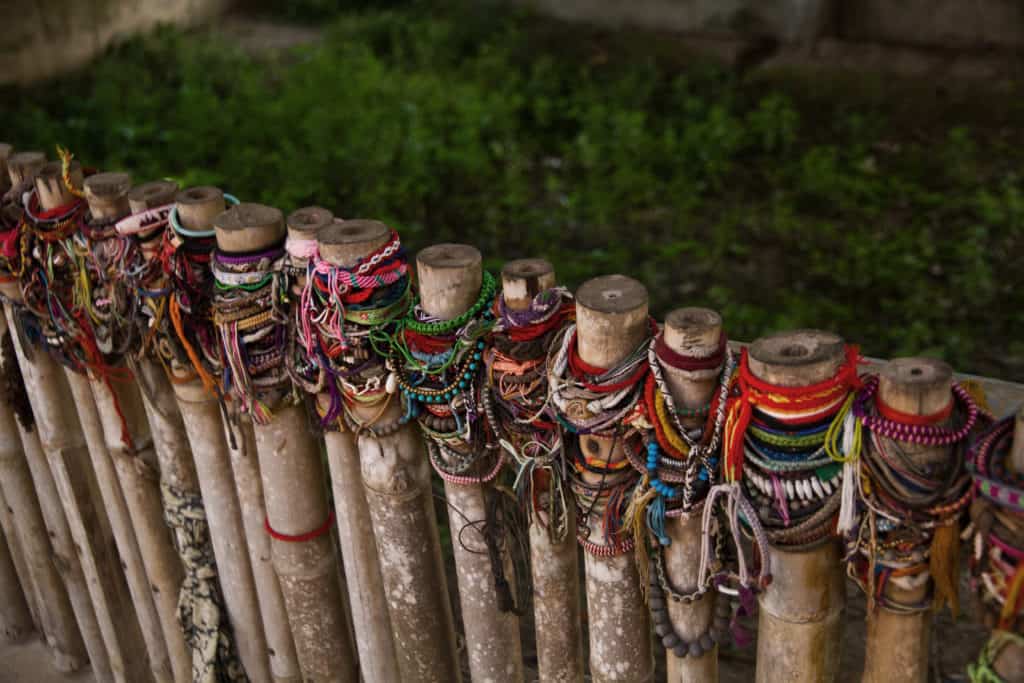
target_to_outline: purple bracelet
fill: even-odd
[[[235,254],[225,252],[218,249],[215,253],[215,256],[218,261],[227,265],[246,265],[252,263],[257,263],[263,259],[275,261],[285,253],[284,247],[276,247],[255,253]]]
[[[879,435],[895,440],[933,447],[955,444],[965,439],[977,422],[979,411],[968,392],[955,381],[952,385],[952,392],[957,401],[963,405],[966,410],[966,419],[962,427],[956,430],[935,425],[912,425],[895,422],[875,413],[872,407],[879,388],[879,377],[873,376],[866,379],[864,386],[858,394],[853,405],[853,412],[865,428]]]

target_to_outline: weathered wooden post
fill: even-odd
[[[176,683],[187,683],[192,677],[191,660],[177,616],[178,598],[183,576],[183,568],[165,524],[160,486],[160,465],[144,410],[147,404],[132,379],[112,380],[90,376],[90,386],[100,418],[105,444],[115,467],[144,566],[152,601],[156,608],[164,646],[160,647],[157,636],[146,638],[152,663],[163,668],[162,660],[167,660]],[[132,185],[130,175],[123,173],[98,173],[84,181],[84,192],[89,208],[89,220],[100,226],[111,225],[131,213],[127,195]],[[90,235],[87,244],[102,269],[115,268],[119,271],[98,273],[92,285],[99,292],[93,297],[117,300],[117,295],[108,278],[121,276],[119,263],[105,263],[100,256],[110,242],[117,243],[117,234],[113,229],[103,229]],[[112,327],[106,332],[112,342],[121,345],[123,341],[113,337],[130,336],[130,331],[121,327]],[[191,468],[191,456],[184,448],[176,454]],[[117,301],[108,305],[113,315],[118,316]],[[163,438],[159,444],[166,457],[168,442]],[[176,473],[170,469],[167,474],[173,478]],[[126,310],[134,312],[134,306],[129,305]],[[152,376],[141,381],[155,381]]]
[[[890,360],[880,371],[878,377],[868,379],[857,400],[854,411],[870,438],[860,457],[859,488],[865,510],[859,534],[857,576],[869,597],[864,682],[892,681],[923,682],[928,679],[931,612],[948,601],[956,611],[958,586],[959,519],[970,497],[969,476],[963,467],[965,449],[957,445],[966,439],[976,421],[977,411],[964,391],[953,384],[952,369],[941,361],[919,357]]]
[[[61,374],[51,356],[41,348],[33,350],[24,348],[15,336],[17,353],[36,419],[41,442],[48,459],[54,485],[53,494],[63,504],[66,520],[47,519],[51,533],[56,531],[52,524],[64,524],[69,531],[65,546],[70,554],[73,540],[88,590],[68,582],[68,590],[91,661],[100,678],[113,676],[117,680],[149,680],[146,658],[137,655],[144,650],[142,637],[116,558],[108,517],[96,505],[102,500],[95,477],[87,459],[82,427],[76,419],[76,410],[60,379]],[[42,166],[35,179],[35,191],[39,209],[47,211],[65,207],[70,211],[77,211],[76,200],[65,184],[61,164],[52,162]],[[81,186],[81,167],[75,162],[69,169],[68,177],[73,186]],[[75,602],[85,595],[91,596],[90,610],[81,609]],[[15,321],[13,309],[7,306],[8,321]],[[38,282],[27,285],[23,277],[23,287],[38,287]],[[60,555],[64,539],[54,548]],[[156,674],[161,674],[160,662],[155,662]],[[40,479],[36,477],[37,491],[42,491]],[[50,494],[40,493],[41,500]]]
[[[718,680],[717,644],[711,639],[710,632],[713,628],[717,595],[714,589],[704,592],[708,587],[699,585],[699,576],[702,536],[703,498],[683,502],[691,508],[666,513],[665,531],[672,544],[663,551],[665,585],[661,585],[663,605],[652,605],[652,609],[666,609],[673,629],[680,642],[666,648],[668,680],[675,682],[713,682]],[[653,350],[676,408],[679,424],[688,429],[697,429],[708,423],[712,429],[717,425],[708,422],[712,401],[721,386],[726,357],[722,318],[717,312],[702,308],[680,308],[667,314],[663,333],[664,351],[658,355],[659,344]],[[699,486],[701,479],[696,469],[687,473],[691,486]],[[701,433],[698,441],[702,444],[720,443],[717,438]],[[674,593],[695,597],[689,602],[669,597],[669,587]],[[661,581],[656,565],[650,581]],[[673,362],[666,357],[671,354],[689,363]],[[694,453],[688,453],[689,458],[698,458]]]
[[[421,438],[393,385],[388,393],[389,375],[382,359],[373,351],[367,337],[369,320],[352,310],[345,325],[345,336],[359,339],[358,350],[350,350],[351,358],[340,357],[336,370],[339,376],[327,374],[325,381],[350,382],[363,379],[377,387],[377,402],[354,401],[339,407],[343,412],[336,417],[348,431],[329,438],[328,447],[332,474],[335,491],[340,526],[354,522],[361,527],[372,523],[372,538],[360,538],[364,551],[372,540],[382,593],[389,616],[398,680],[414,682],[460,681],[453,622],[431,492],[429,464]],[[320,259],[313,285],[331,287],[332,276],[361,269],[356,263],[372,262],[371,253],[390,252],[378,262],[398,275],[384,290],[383,313],[376,322],[388,326],[390,317],[402,315],[408,306],[408,291],[400,291],[392,301],[393,288],[407,287],[409,278],[396,236],[382,224],[372,221],[328,222],[323,214],[317,219]],[[341,343],[336,330],[317,323],[307,351],[312,357],[323,344],[331,346]],[[311,289],[310,308],[319,313],[342,313],[330,293]],[[367,518],[342,521],[342,508],[348,498],[365,499]],[[373,575],[358,579],[348,567],[346,553],[346,572],[350,589],[358,582],[375,582]],[[329,417],[330,401],[326,395],[320,403],[325,418]],[[362,609],[379,610],[381,606],[367,601]],[[379,399],[381,387],[387,396],[382,409]],[[352,491],[352,481],[363,484]],[[344,277],[332,281],[344,283]]]
[[[7,382],[5,404],[0,410],[0,434],[20,437],[20,441],[0,453],[0,483],[5,503],[17,512],[7,538],[17,538],[25,567],[22,576],[27,576],[30,586],[23,582],[26,592],[31,588],[35,596],[34,602],[41,632],[52,652],[56,668],[64,673],[84,665],[85,651],[65,585],[60,575],[33,479],[30,461],[35,461],[37,469],[46,468],[45,457],[41,453],[38,434],[33,423],[23,424],[20,419],[32,419],[30,409],[20,416],[14,416],[13,401],[26,402],[20,410],[25,410],[28,400],[14,354],[14,348],[6,318],[0,315],[0,368]],[[59,500],[45,503],[57,507],[54,514],[61,513]]]
[[[362,678],[368,683],[402,680],[393,638],[374,530],[364,492],[356,434],[346,426],[345,411],[358,412],[356,419],[368,421],[369,431],[388,423],[372,419],[387,408],[393,395],[387,393],[383,384],[386,378],[383,362],[368,355],[365,362],[376,360],[375,367],[367,367],[341,381],[331,370],[324,369],[326,382],[335,382],[336,386],[321,392],[317,398],[320,413],[328,416],[332,395],[346,402],[332,424],[323,424],[341,550]],[[393,232],[383,224],[375,221],[334,221],[328,212],[318,213],[316,221],[305,220],[315,216],[308,210],[289,216],[289,243],[316,240],[319,252],[318,270],[333,267],[334,273],[350,274],[362,260],[389,243]],[[342,322],[342,327],[355,328],[354,323]],[[341,317],[344,311],[335,311]]]
[[[769,551],[773,580],[760,595],[756,679],[760,683],[830,681],[836,679],[838,672],[845,590],[837,542],[829,538],[809,538],[812,548],[796,549],[784,545],[780,536],[773,536]],[[791,390],[818,384],[836,376],[846,359],[843,340],[837,335],[817,330],[803,330],[771,335],[757,340],[749,349],[749,372],[752,377],[774,387]],[[835,506],[820,509],[822,520],[813,519],[809,531],[813,537],[827,521],[827,516],[838,513],[838,496],[834,496]],[[837,382],[835,393],[845,399],[848,388]],[[808,539],[792,539],[797,543],[804,544]],[[746,466],[743,475],[749,480]]]
[[[468,360],[466,354],[479,354],[484,344],[480,338],[452,341],[462,375],[457,377],[442,376],[440,382],[455,385],[444,399],[442,387],[421,390],[431,392],[423,403],[447,404],[452,412],[448,418],[424,412],[421,422],[432,420],[431,433],[451,435],[427,440],[435,466],[444,480],[471,676],[473,680],[521,681],[523,677],[519,620],[513,610],[514,582],[506,535],[495,538],[496,513],[489,511],[489,497],[499,495],[490,484],[501,467],[501,453],[482,451],[488,446],[481,437],[487,427],[480,420],[470,421],[477,413],[476,388],[480,361]],[[496,285],[491,275],[484,277],[481,253],[474,247],[458,244],[442,244],[426,248],[416,256],[421,313],[440,322],[437,327],[458,335],[464,327],[480,334],[480,318],[488,315]],[[460,427],[452,407],[461,398],[464,424]],[[501,596],[496,585],[495,571],[501,571],[507,590]],[[429,324],[419,327],[425,335],[436,329]]]
[[[254,577],[239,498],[244,496],[241,490],[236,492],[236,481],[219,405],[216,382],[209,374],[219,369],[211,366],[210,353],[205,347],[212,346],[215,334],[208,312],[213,283],[209,263],[214,246],[213,219],[226,208],[223,191],[213,187],[196,187],[179,192],[175,199],[175,211],[169,227],[179,244],[169,274],[173,286],[168,305],[175,332],[191,365],[171,366],[173,388],[191,449],[206,513],[221,586],[240,658],[249,678],[256,683],[295,681],[297,672],[288,656],[291,651],[287,640],[279,641],[280,650],[268,648],[269,634],[279,633],[279,628],[264,629],[261,608],[264,589],[269,600],[273,598],[273,585],[261,584],[259,593]],[[244,489],[251,496],[262,497],[260,492]],[[185,318],[182,307],[195,319]]]
[[[188,622],[187,641],[194,665],[222,675],[237,662],[237,647],[210,647],[203,631],[213,629],[230,633],[230,621],[219,582],[209,574],[216,566],[209,525],[188,437],[170,381],[177,359],[164,337],[174,334],[166,317],[167,297],[163,294],[152,301],[147,315],[138,321],[143,343],[131,359],[140,388],[160,467],[164,516],[176,539],[176,547],[186,570],[186,577],[178,598],[179,612]],[[127,195],[132,217],[118,224],[119,233],[123,229],[135,239],[141,263],[132,263],[133,268],[149,264],[140,271],[152,273],[152,279],[130,285],[139,292],[168,289],[167,277],[158,263],[154,263],[167,238],[169,211],[179,190],[177,184],[169,181],[154,181],[133,188]]]
[[[3,495],[2,485],[0,488],[0,531],[6,539],[13,539],[15,546],[7,546],[9,552],[16,578],[22,587],[29,586],[24,592],[24,597],[29,610],[32,627],[45,637],[45,633],[40,619],[38,606],[40,601],[35,593],[34,586],[24,554],[19,545],[20,541],[18,531],[14,519],[14,508],[8,505]]]
[[[21,585],[11,552],[4,533],[0,530],[0,639],[7,642],[17,642],[33,631],[33,621],[28,605],[26,594]],[[1,498],[0,504],[5,504]]]
[[[253,418],[267,513],[266,526],[272,537],[273,555],[303,676],[326,681],[349,681],[356,677],[357,663],[349,636],[330,534],[333,518],[328,504],[319,446],[311,434],[303,405],[281,405],[292,391],[284,363],[286,316],[277,310],[276,294],[286,229],[280,210],[256,204],[240,204],[214,218],[217,243],[214,271],[221,289],[213,303],[230,372],[233,395]],[[245,366],[242,334],[256,335],[265,359],[257,364],[257,358],[249,355],[251,366]],[[239,283],[249,283],[249,291],[238,288]],[[270,420],[269,406],[276,408]]]
[[[516,476],[527,506],[539,681],[544,682],[583,682],[585,669],[583,660],[576,513],[566,479],[563,437],[560,427],[544,409],[547,402],[546,360],[551,341],[573,307],[568,291],[556,289],[555,268],[543,259],[524,259],[509,262],[502,268],[502,290],[499,301],[499,328],[488,356],[490,391],[515,408],[495,407],[499,415],[508,414],[508,429],[497,430],[520,469]],[[505,377],[513,379],[510,387],[503,387]]]
[[[629,391],[623,397],[620,391],[598,392],[596,413],[584,398],[567,398],[558,408],[580,431],[577,463],[583,463],[575,493],[585,515],[577,523],[583,536],[588,620],[590,628],[590,667],[592,680],[601,683],[653,680],[654,671],[648,614],[643,597],[632,544],[622,529],[605,528],[606,509],[618,505],[619,492],[605,486],[612,477],[623,478],[628,464],[623,446],[624,431],[621,412],[639,399],[643,373],[637,374],[641,365],[646,369],[646,350],[650,332],[647,289],[637,281],[619,274],[588,279],[576,292],[576,346],[567,350],[567,366],[583,364],[578,378],[572,370],[574,382],[582,382],[588,389],[608,383],[610,374]],[[636,478],[635,473],[615,483],[616,488],[631,487]],[[563,381],[552,375],[551,383]]]

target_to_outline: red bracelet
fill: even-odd
[[[268,517],[265,517],[265,529],[272,538],[279,541],[297,543],[312,540],[329,532],[334,519],[334,512],[331,511],[323,525],[312,531],[303,534],[295,535],[288,535],[275,531],[271,526]]]

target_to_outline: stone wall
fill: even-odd
[[[0,24],[4,31],[4,48],[0,54],[0,83],[23,83],[51,76],[83,64],[117,39],[150,29],[161,23],[194,24],[225,11],[231,0],[14,0],[0,3]]]
[[[545,13],[572,21],[585,21],[614,26],[632,26],[706,36],[729,37],[772,37],[782,43],[808,43],[823,39],[838,39],[843,41],[941,49],[976,50],[995,48],[1012,49],[1024,47],[1024,1],[1020,0],[515,0],[532,6]]]

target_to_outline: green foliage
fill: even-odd
[[[1023,148],[1016,128],[1001,137],[982,125],[943,121],[903,131],[902,118],[839,87],[816,99],[798,81],[746,82],[723,68],[663,60],[652,46],[611,43],[582,29],[551,28],[534,18],[502,14],[482,3],[460,8],[446,4],[394,3],[398,8],[370,10],[337,0],[304,0],[287,15],[308,21],[336,15],[319,42],[283,53],[251,55],[206,35],[165,30],[115,48],[82,73],[31,89],[3,91],[0,128],[19,149],[67,144],[89,165],[130,170],[138,181],[170,176],[185,184],[217,184],[241,197],[290,209],[316,203],[346,217],[371,216],[393,223],[414,248],[443,240],[477,243],[493,268],[512,257],[546,256],[569,285],[601,273],[624,271],[647,283],[656,315],[678,305],[710,305],[723,311],[731,335],[745,340],[784,327],[813,326],[837,330],[875,356],[935,352],[964,369],[1021,377],[1024,296],[1015,276],[1024,247],[1024,181],[1017,168]]]

